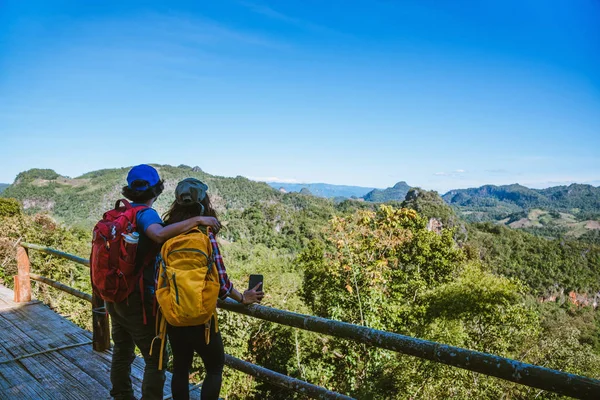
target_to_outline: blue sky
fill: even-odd
[[[12,182],[18,172],[34,167],[55,169],[59,173],[73,177],[92,170],[133,165],[143,162],[197,165],[209,173],[227,176],[386,187],[404,179],[411,185],[442,191],[485,184],[521,183],[537,188],[567,182],[600,182],[600,2],[594,0],[486,1],[316,1],[92,1],[0,0],[0,182]]]

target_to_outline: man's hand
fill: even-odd
[[[247,290],[243,293],[243,305],[247,305],[255,303],[260,303],[262,300],[264,296],[264,292],[258,288],[262,287],[262,282],[259,282],[254,288]]]
[[[221,228],[221,224],[220,223],[217,219],[213,217],[204,216],[195,217],[197,218],[197,225],[199,225],[208,226],[212,228],[214,233],[217,234]]]

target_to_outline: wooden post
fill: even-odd
[[[27,250],[21,246],[17,246],[17,252],[16,256],[17,260],[18,275],[14,275],[14,302],[18,303],[21,302],[27,302],[31,301],[30,267],[30,263]]]
[[[104,351],[110,348],[110,334],[108,313],[107,313],[104,300],[97,295],[93,289],[92,294],[93,327],[93,349],[96,351]]]

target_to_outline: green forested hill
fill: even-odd
[[[564,237],[577,238],[590,243],[600,243],[600,188],[589,185],[579,184],[573,184],[569,186],[560,186],[543,189],[532,189],[516,184],[503,186],[486,185],[479,188],[450,191],[443,196],[444,200],[454,208],[462,219],[472,222],[481,222],[490,221],[506,225],[512,228],[521,229],[539,236],[550,238],[560,238]]]
[[[2,196],[15,198],[23,203],[25,210],[32,212],[44,210],[69,225],[78,224],[89,227],[101,217],[103,211],[111,207],[116,199],[121,198],[120,190],[126,183],[126,176],[129,168],[96,170],[73,179],[61,176],[51,170],[41,170],[35,169],[23,172],[18,175],[14,184],[5,190]],[[178,167],[155,165],[165,183],[165,193],[157,200],[156,209],[165,212],[172,198],[174,188],[178,181],[186,177],[195,177],[208,183],[216,205],[222,212],[228,209],[242,209],[257,201],[267,201],[284,196],[271,189],[267,184],[254,182],[242,177],[232,178],[217,177],[204,173],[200,169],[183,166]]]
[[[384,189],[375,189],[363,196],[365,201],[375,202],[404,201],[406,195],[411,188],[406,182],[402,181],[397,183],[392,187]]]
[[[246,286],[249,273],[263,273],[267,289],[266,305],[358,324],[496,354],[600,379],[600,318],[592,305],[600,291],[600,247],[592,241],[545,238],[495,223],[467,223],[435,192],[412,187],[401,199],[382,204],[350,200],[339,202],[298,193],[281,193],[267,185],[240,177],[228,178],[206,174],[197,167],[156,165],[167,187],[155,206],[163,212],[172,200],[175,183],[189,175],[205,181],[225,227],[219,235],[229,275],[238,289]],[[218,316],[227,352],[266,367],[362,399],[498,398],[559,399],[557,396],[458,369],[225,312]],[[18,239],[46,245],[83,256],[89,254],[90,228],[119,196],[128,168],[94,171],[73,179],[49,170],[31,170],[21,173],[0,199],[0,283],[10,285],[15,271],[14,244]],[[77,265],[32,251],[32,270],[89,293],[89,271]],[[258,398],[289,399],[299,398],[290,392],[248,379],[226,368],[222,394],[232,399]],[[82,325],[90,327],[89,305],[41,285],[34,285],[35,295]],[[541,221],[548,215],[538,212],[535,217]],[[511,205],[514,200],[497,200]],[[560,200],[560,190],[552,195]]]
[[[568,235],[557,239],[547,234],[545,238],[536,231],[529,228],[523,229],[509,229],[514,226],[489,222],[481,223],[470,223],[460,220],[453,209],[443,201],[436,192],[413,188],[408,193],[401,206],[417,210],[423,217],[439,219],[445,227],[453,227],[455,240],[463,245],[472,258],[484,260],[496,272],[505,276],[517,278],[529,286],[531,292],[543,297],[557,291],[592,293],[600,292],[600,242],[597,235],[592,234],[598,230],[589,230],[587,240],[580,240]],[[539,211],[540,219],[547,215]]]
[[[491,220],[504,218],[510,214],[536,208],[571,213],[582,219],[600,216],[600,188],[589,185],[579,184],[573,184],[569,186],[560,186],[543,189],[533,189],[517,184],[501,186],[487,185],[478,188],[453,190],[443,195],[443,199],[450,204],[457,207],[463,212],[467,212],[471,220]]]
[[[161,213],[167,210],[173,199],[174,189],[178,181],[187,177],[196,177],[209,185],[209,193],[216,208],[227,222],[231,220],[231,229],[223,231],[225,235],[230,235],[233,240],[243,234],[258,240],[251,234],[257,234],[260,226],[267,223],[284,236],[292,236],[304,231],[312,231],[314,226],[324,224],[334,211],[334,203],[330,200],[292,193],[285,194],[275,190],[265,183],[257,182],[241,177],[232,178],[215,176],[205,173],[199,167],[159,165],[155,165],[165,183],[165,191],[158,199],[154,207]],[[76,178],[63,177],[51,170],[34,169],[20,173],[13,184],[4,191],[1,196],[15,198],[21,202],[28,213],[44,211],[68,225],[89,229],[99,220],[103,212],[114,206],[115,200],[121,198],[120,191],[126,183],[128,168],[93,171]],[[236,221],[240,219],[256,221],[256,226],[242,226]]]
[[[10,184],[0,183],[0,193],[2,193],[9,185]]]

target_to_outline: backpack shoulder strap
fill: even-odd
[[[117,209],[119,208],[119,204],[122,203],[123,203],[123,206],[128,210],[132,208],[133,208],[129,201],[125,199],[120,199],[116,201],[115,206],[114,208]]]
[[[185,235],[195,233],[204,233],[197,227],[195,227],[191,229],[184,233],[183,234]]]
[[[210,272],[212,267],[215,266],[217,269],[217,275],[219,272],[219,270],[223,270],[223,263],[219,247],[213,232],[210,227],[207,227],[207,234],[211,248],[211,258],[210,256],[208,271]]]
[[[115,204],[115,210],[120,208],[120,204],[122,203],[125,208],[126,212],[132,209],[138,211],[139,211],[143,209],[151,208],[145,204],[133,206],[127,199],[122,198],[122,199],[117,200]]]

